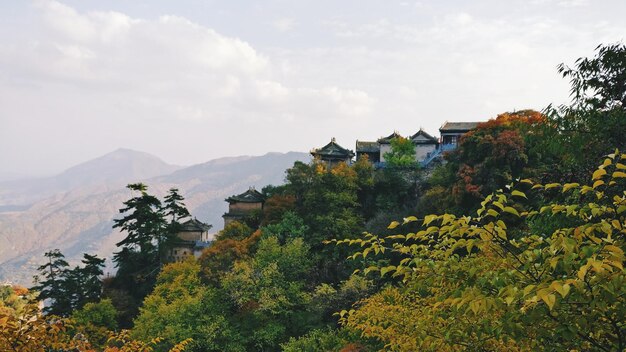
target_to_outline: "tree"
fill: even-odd
[[[561,63],[558,69],[564,78],[570,78],[572,103],[547,110],[553,125],[551,138],[546,139],[542,148],[562,155],[562,161],[554,170],[554,175],[563,175],[568,178],[568,182],[581,182],[586,175],[594,169],[594,161],[611,148],[626,150],[626,140],[623,135],[626,125],[626,46],[622,44],[598,45],[595,57],[589,58],[578,58],[573,68]]]
[[[25,288],[17,285],[0,285],[0,311],[7,315],[12,315],[17,316],[22,315],[29,301],[35,300],[35,295]]]
[[[125,288],[133,297],[141,299],[147,295],[153,286],[160,267],[160,250],[167,239],[166,222],[163,215],[161,203],[158,198],[147,193],[147,185],[139,184],[130,184],[126,187],[132,191],[139,192],[139,195],[133,197],[124,203],[124,207],[118,211],[125,215],[120,219],[115,219],[113,228],[118,228],[123,231],[127,232],[127,236],[121,241],[115,244],[122,249],[114,254],[113,260],[118,268],[116,279],[117,286]]]
[[[163,206],[161,210],[162,213],[167,222],[166,229],[164,236],[161,240],[161,244],[159,248],[159,258],[163,258],[172,243],[177,240],[176,236],[181,231],[181,221],[191,216],[191,215],[183,202],[184,198],[178,192],[180,191],[176,188],[171,188],[164,199]]]
[[[156,351],[167,351],[180,341],[191,339],[186,350],[191,351],[244,351],[238,342],[241,338],[237,332],[232,328],[226,318],[228,305],[223,302],[223,295],[216,289],[202,285],[200,279],[200,266],[192,256],[185,261],[166,265],[159,275],[154,291],[145,298],[131,335],[140,340],[147,342],[159,337],[161,338]]]
[[[84,334],[89,342],[94,346],[100,348],[104,347],[110,336],[111,332],[116,330],[118,326],[117,321],[117,312],[110,299],[104,299],[98,302],[91,302],[86,304],[80,309],[74,311],[71,316],[71,320],[75,323],[74,328],[77,333]]]
[[[78,268],[79,274],[79,285],[82,292],[82,300],[75,306],[80,308],[85,304],[89,302],[93,303],[99,301],[102,293],[102,283],[101,278],[103,274],[103,270],[105,263],[105,258],[99,258],[95,255],[90,255],[84,252],[82,262],[84,267]]]
[[[104,259],[101,259],[96,256],[85,253],[82,261],[84,267],[77,266],[72,269],[68,269],[69,265],[65,260],[63,254],[57,249],[46,253],[49,262],[39,267],[40,274],[35,277],[36,284],[32,289],[39,292],[39,299],[43,300],[47,300],[47,305],[44,309],[44,312],[55,315],[64,316],[70,315],[73,310],[82,308],[86,303],[99,301],[102,290],[102,285],[100,278],[104,264]],[[43,276],[45,280],[39,278]]]
[[[403,137],[397,137],[392,139],[391,140],[391,151],[384,154],[383,156],[386,163],[386,167],[402,169],[414,169],[418,167],[418,164],[416,160],[415,146],[411,140]]]
[[[602,164],[593,174],[590,184],[566,183],[541,184],[525,179],[511,185],[507,192],[500,190],[485,198],[476,216],[430,215],[418,220],[415,216],[405,218],[403,224],[422,224],[416,232],[384,236],[366,234],[362,239],[337,241],[361,246],[362,250],[354,253],[353,258],[380,255],[394,260],[366,268],[365,272],[379,272],[381,276],[389,274],[404,281],[399,287],[390,287],[361,302],[355,311],[341,313],[345,325],[362,331],[363,335],[383,341],[389,350],[535,350],[550,346],[556,350],[621,351],[626,347],[626,275],[624,268],[626,240],[626,155],[616,151],[605,158]],[[393,221],[388,228],[396,229],[401,223]],[[537,200],[543,200],[543,206],[537,204]]]
[[[70,293],[67,289],[68,283],[66,279],[69,265],[65,259],[64,255],[57,249],[44,253],[48,261],[44,264],[38,267],[39,274],[34,277],[35,286],[33,286],[32,290],[39,292],[38,299],[48,302],[43,310],[45,313],[60,316],[66,316],[70,314],[72,309],[72,302]]]
[[[310,328],[306,307],[309,297],[306,290],[304,278],[311,268],[311,261],[307,258],[308,247],[301,238],[295,238],[280,246],[278,238],[270,237],[261,240],[255,256],[249,259],[236,262],[232,270],[223,277],[221,284],[236,310],[234,323],[245,339],[246,350],[276,350],[281,342],[285,342],[291,336],[301,335]]]

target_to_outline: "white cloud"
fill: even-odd
[[[272,26],[276,29],[281,32],[287,32],[293,29],[297,23],[294,18],[280,18],[272,22]]]
[[[273,150],[304,149],[305,142],[291,146],[281,144],[280,140],[265,139],[270,144],[260,149],[251,141],[239,144],[229,143],[230,135],[243,126],[256,126],[249,133],[267,134],[271,129],[286,133],[282,123],[296,123],[301,127],[317,124],[319,118],[341,120],[344,128],[349,126],[347,118],[370,113],[375,102],[365,91],[332,84],[292,84],[284,79],[289,75],[283,68],[284,61],[278,64],[244,40],[228,36],[179,16],[161,16],[154,19],[138,19],[116,12],[80,12],[57,1],[36,1],[42,32],[31,34],[27,41],[7,41],[0,45],[0,73],[0,93],[5,116],[19,114],[22,123],[4,124],[0,148],[26,148],[34,143],[58,146],[58,140],[72,146],[85,142],[98,151],[76,157],[72,162],[78,162],[94,155],[129,143],[138,128],[151,132],[143,134],[135,148],[150,151],[176,161],[174,150],[163,153],[162,139],[168,139],[180,145],[193,142],[195,147],[204,143],[215,145],[229,145],[229,151],[214,150],[212,154],[201,153],[181,162],[199,161],[228,154],[252,154]],[[290,20],[281,22],[281,28],[289,29],[296,23]],[[15,163],[19,158],[0,154],[9,163]],[[17,138],[26,126],[31,132],[24,138]],[[222,131],[209,138],[208,134],[218,130]],[[81,148],[73,151],[78,154],[86,152]],[[14,83],[21,82],[22,89]]]

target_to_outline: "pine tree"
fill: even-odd
[[[70,314],[72,309],[71,295],[68,294],[67,269],[69,265],[65,259],[64,255],[57,248],[44,254],[48,262],[38,267],[39,274],[34,277],[35,286],[32,289],[39,292],[38,299],[47,301],[43,311],[47,314],[50,314],[62,316],[66,316]]]
[[[179,194],[179,190],[176,188],[171,188],[164,199],[163,206],[161,210],[162,214],[165,216],[167,223],[163,238],[160,239],[159,244],[159,249],[160,257],[163,258],[169,246],[176,241],[176,235],[181,231],[181,221],[191,216],[183,201],[184,201],[184,197]]]
[[[142,299],[152,288],[160,267],[159,248],[166,230],[166,223],[162,211],[162,204],[158,198],[147,193],[147,186],[141,183],[127,185],[127,189],[141,193],[124,202],[124,207],[118,211],[125,216],[120,219],[116,219],[113,228],[118,228],[128,233],[126,238],[115,244],[122,249],[114,254],[113,260],[118,268],[118,272],[116,276],[117,286],[127,291],[135,298]]]

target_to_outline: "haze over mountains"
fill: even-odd
[[[307,161],[310,157],[305,153],[294,152],[284,153],[271,153],[261,156],[246,156],[222,158],[187,167],[171,165],[152,155],[127,149],[119,149],[113,152],[70,168],[55,177],[0,182],[0,281],[8,280],[30,286],[34,271],[43,260],[43,252],[57,247],[67,256],[70,262],[77,262],[84,251],[110,257],[116,244],[124,235],[112,229],[113,219],[119,216],[118,209],[133,195],[124,186],[129,183],[142,182],[148,184],[151,193],[161,196],[170,188],[175,187],[180,189],[192,214],[202,221],[212,224],[215,232],[222,228],[222,216],[228,205],[223,201],[228,196],[242,192],[253,186],[259,189],[268,184],[282,184],[284,180],[284,171],[296,161]]]

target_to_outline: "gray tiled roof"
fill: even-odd
[[[258,192],[254,187],[250,187],[247,191],[243,193],[238,195],[233,195],[225,200],[230,203],[232,202],[255,203],[264,202],[265,198],[262,193]]]
[[[336,143],[335,138],[332,138],[331,142],[321,148],[314,149],[310,152],[314,156],[318,156],[322,158],[341,158],[339,159],[348,158],[352,158],[354,155],[353,151],[342,147]]]
[[[436,138],[427,133],[421,129],[419,131],[412,136],[411,137],[411,141],[412,139],[415,143],[422,144],[435,144],[439,141]]]
[[[440,132],[466,132],[478,127],[476,126],[482,122],[446,122],[439,128]]]
[[[381,144],[390,144],[391,140],[395,138],[399,138],[402,137],[397,131],[394,131],[391,135],[378,139],[378,143]]]
[[[357,153],[361,152],[366,153],[371,153],[378,152],[380,151],[380,147],[378,143],[379,142],[362,141],[358,141],[357,139],[356,144],[356,151]]]
[[[202,232],[207,231],[212,228],[212,225],[206,224],[200,221],[195,218],[193,218],[181,224],[181,232],[195,232],[199,231]]]

